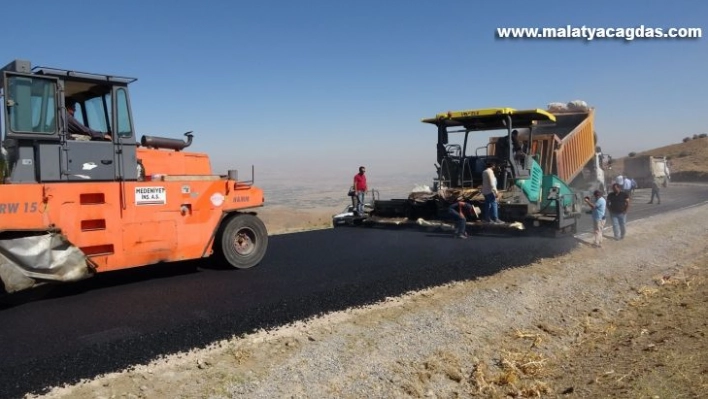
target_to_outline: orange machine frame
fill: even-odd
[[[71,243],[83,251],[99,273],[157,263],[205,257],[211,255],[215,234],[223,217],[231,212],[263,206],[264,201],[263,190],[249,184],[212,174],[208,156],[204,154],[139,148],[138,155],[148,173],[160,178],[126,182],[79,182],[0,185],[0,231],[61,231]]]

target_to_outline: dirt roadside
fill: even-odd
[[[708,204],[630,223],[628,235],[624,241],[608,240],[602,250],[583,245],[570,254],[473,281],[461,281],[387,300],[374,306],[338,312],[271,331],[262,331],[159,360],[72,386],[54,388],[45,398],[139,398],[406,397],[446,397],[697,398],[708,391],[708,250],[704,244],[708,234]]]

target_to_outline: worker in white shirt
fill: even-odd
[[[494,171],[494,162],[488,161],[482,175],[482,189],[481,191],[485,199],[484,221],[494,224],[504,224],[498,217],[498,203],[497,201],[499,194],[497,187],[497,180]]]
[[[632,187],[632,180],[629,176],[625,176],[624,179],[622,187],[623,191],[629,196],[631,195]]]

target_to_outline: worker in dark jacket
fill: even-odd
[[[519,133],[516,129],[511,132],[511,146],[509,143],[509,137],[507,136],[500,137],[497,141],[497,147],[496,156],[505,160],[507,160],[511,151],[512,158],[523,165],[525,160],[525,145],[519,140]]]
[[[113,140],[109,134],[93,130],[87,127],[82,124],[74,117],[76,106],[76,102],[72,100],[67,100],[66,106],[67,110],[67,127],[70,134],[76,138],[74,135],[82,136],[87,137],[91,139],[103,139],[108,141]]]
[[[627,192],[623,191],[619,184],[615,183],[612,186],[612,192],[608,194],[606,200],[608,208],[610,212],[610,216],[612,223],[614,238],[618,240],[624,239],[626,232],[626,219],[630,201],[629,195]]]
[[[449,212],[451,216],[455,219],[455,238],[465,239],[467,238],[466,227],[467,215],[473,215],[478,216],[476,211],[472,205],[464,201],[457,201],[449,206]]]
[[[651,198],[648,204],[653,204],[654,197],[656,196],[658,205],[659,204],[661,204],[661,198],[660,200],[659,189],[660,191],[659,185],[656,180],[657,179],[653,179],[652,182],[651,194]]]

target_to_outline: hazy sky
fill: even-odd
[[[637,27],[707,27],[708,2],[700,1],[483,1],[268,1],[74,1],[66,2],[9,2],[4,5],[3,65],[15,58],[26,59],[37,65],[135,77],[139,80],[130,86],[137,134],[179,137],[189,129],[195,132],[194,150],[208,152],[216,169],[256,167],[257,174],[290,178],[350,179],[360,164],[368,166],[368,174],[434,173],[436,129],[423,123],[419,119],[449,110],[496,107],[545,108],[548,103],[581,99],[596,107],[596,128],[602,148],[614,156],[682,141],[683,137],[708,131],[704,116],[708,101],[708,39],[596,39],[592,41],[581,39],[495,39],[496,27]]]

